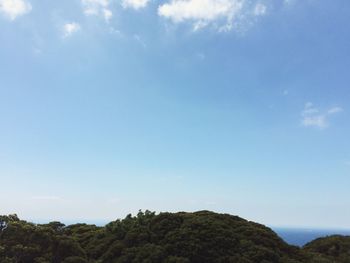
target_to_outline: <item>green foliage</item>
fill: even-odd
[[[336,236],[316,240],[306,245],[303,249],[288,245],[283,241],[270,229],[262,225],[247,221],[239,217],[205,211],[193,213],[162,213],[157,215],[151,211],[139,212],[136,216],[128,215],[125,219],[112,222],[103,227],[98,227],[94,225],[78,224],[67,226],[59,222],[52,222],[48,224],[37,225],[20,220],[16,215],[0,216],[0,263],[141,263],[324,263],[337,262],[341,263],[350,262],[350,238]]]
[[[37,225],[19,220],[14,214],[9,216],[2,216],[1,220],[7,223],[6,229],[3,229],[0,236],[0,262],[32,263],[42,263],[46,262],[55,263],[63,262],[67,257],[78,256],[86,259],[85,253],[73,236],[67,236],[64,232],[64,225],[56,222],[45,225]]]
[[[325,262],[350,263],[350,237],[336,235],[317,239],[305,245],[304,248],[307,251],[313,254],[316,261],[321,263]]]

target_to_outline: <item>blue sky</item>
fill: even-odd
[[[0,214],[17,213],[20,217],[33,220],[94,221],[109,221],[143,209],[162,211],[192,211],[205,209],[234,214],[269,225],[350,228],[350,124],[349,120],[350,42],[350,2],[337,0],[278,0],[150,0],[73,0],[51,1],[29,0],[0,0],[0,163],[1,197]]]

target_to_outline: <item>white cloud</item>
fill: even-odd
[[[193,23],[193,28],[197,30],[206,26],[212,23],[224,20],[224,27],[231,28],[235,18],[239,15],[243,7],[244,0],[171,0],[171,2],[163,4],[158,7],[158,14],[163,17],[171,20],[172,22],[177,23],[188,21]]]
[[[334,107],[328,110],[328,114],[333,114],[338,113],[343,111],[344,110],[340,107]]]
[[[110,0],[81,0],[82,2],[83,7],[85,15],[93,15],[102,16],[107,22],[113,17],[113,13],[110,8]]]
[[[78,23],[74,22],[70,23],[68,23],[64,24],[63,29],[63,37],[66,38],[79,31],[80,31],[81,27]]]
[[[343,109],[339,107],[334,107],[329,109],[324,112],[322,112],[317,108],[310,102],[309,102],[305,104],[304,109],[301,114],[302,118],[301,122],[303,126],[308,127],[315,127],[320,129],[324,129],[328,127],[329,127],[329,120],[330,116],[343,111]]]
[[[146,7],[150,0],[122,0],[122,4],[123,8],[132,8],[137,10],[142,8]]]
[[[106,21],[109,21],[113,16],[113,15],[112,11],[108,9],[104,9],[103,11],[103,15]]]
[[[110,27],[109,29],[109,33],[115,35],[119,36],[120,37],[124,37],[121,31],[113,27]]]
[[[265,5],[261,3],[257,3],[254,8],[253,13],[256,16],[262,16],[266,14],[267,8]]]
[[[169,2],[163,4],[158,7],[158,15],[167,19],[176,24],[187,22],[192,24],[193,30],[196,31],[205,27],[210,26],[216,29],[220,32],[235,29],[239,31],[244,31],[259,17],[267,14],[267,7],[259,0],[168,0]]]
[[[0,0],[0,13],[2,13],[11,20],[15,20],[18,17],[24,15],[28,13],[32,10],[32,6],[31,5],[28,1],[24,0]]]
[[[310,126],[316,127],[322,129],[327,128],[329,125],[326,119],[325,115],[316,115],[314,116],[304,116],[303,121],[302,119],[302,124],[307,127]]]

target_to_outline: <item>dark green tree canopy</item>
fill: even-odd
[[[33,263],[167,263],[313,263],[350,262],[350,237],[335,236],[316,240],[301,248],[288,245],[270,229],[262,225],[226,214],[219,214],[207,211],[201,211],[193,213],[162,213],[158,214],[148,211],[140,211],[136,216],[128,215],[125,219],[113,221],[104,227],[98,227],[94,225],[78,224],[66,226],[59,222],[51,222],[47,224],[34,224],[21,220],[16,215],[0,216],[0,262]]]

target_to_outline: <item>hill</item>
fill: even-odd
[[[304,249],[309,252],[319,256],[322,256],[331,262],[344,263],[350,263],[350,237],[336,235],[334,236],[330,236],[323,238],[319,238],[305,245]]]
[[[0,216],[0,263],[62,263],[157,263],[254,263],[293,263],[350,262],[349,247],[349,239],[344,237],[333,237],[329,239],[316,240],[306,245],[303,249],[288,245],[270,229],[260,224],[250,222],[239,217],[226,214],[219,214],[207,211],[203,211],[192,213],[161,213],[157,215],[151,211],[139,212],[136,216],[128,215],[125,219],[114,221],[101,228],[94,225],[78,224],[67,226],[59,222],[53,222],[46,224],[34,224],[19,219],[16,215]],[[337,253],[334,252],[335,245]]]

